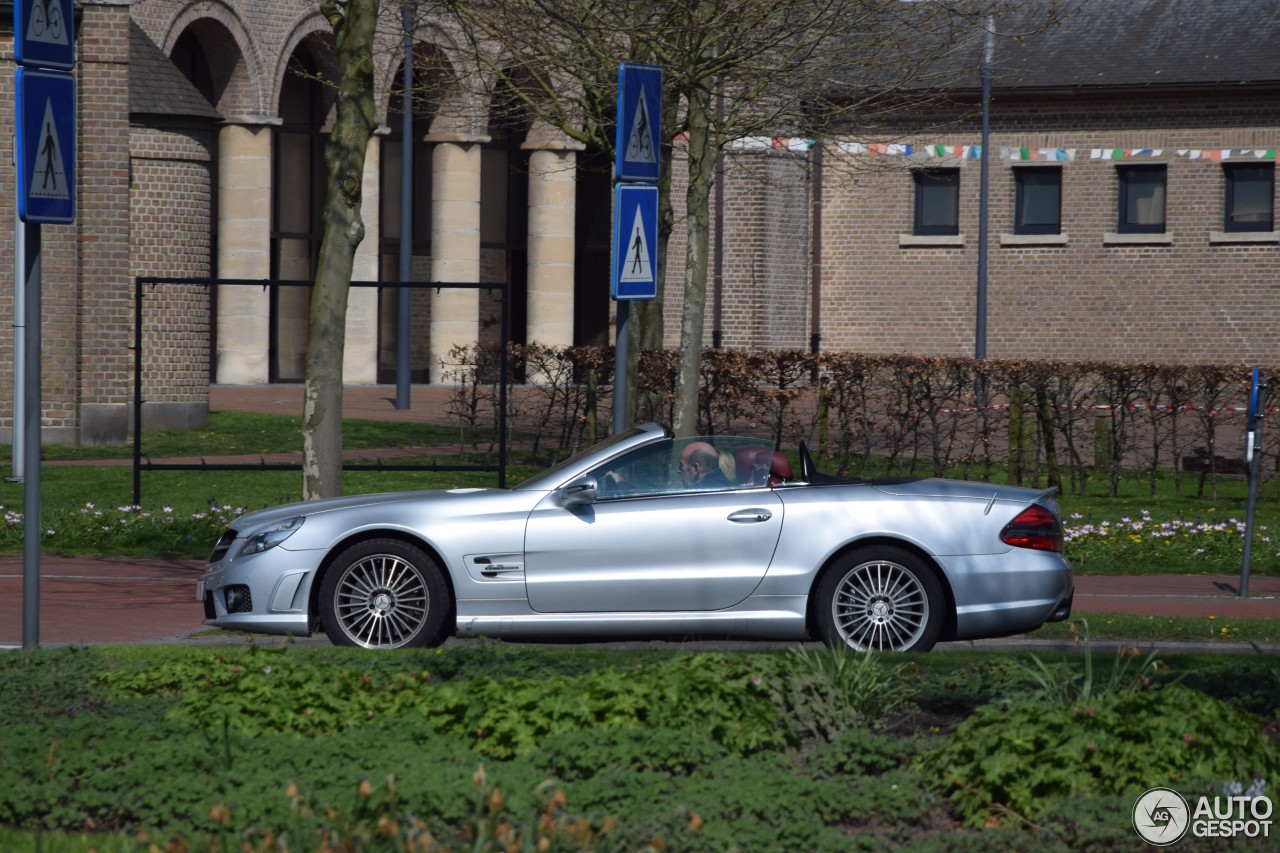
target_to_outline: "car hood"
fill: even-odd
[[[504,490],[477,488],[444,489],[345,496],[287,504],[255,511],[242,516],[232,524],[233,528],[243,531],[264,527],[297,516],[312,516],[377,505],[385,506],[403,503],[416,502],[427,504],[443,500],[456,501],[467,496],[507,492]]]

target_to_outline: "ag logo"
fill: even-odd
[[[1177,792],[1169,788],[1157,787],[1149,790],[1140,796],[1133,807],[1132,820],[1135,830],[1148,843],[1155,846],[1166,846],[1178,841],[1186,834],[1189,824],[1189,810],[1186,800]]]

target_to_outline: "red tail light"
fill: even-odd
[[[1000,538],[1002,542],[1015,547],[1036,549],[1061,553],[1063,549],[1063,534],[1058,518],[1049,510],[1038,504],[1033,504],[1008,523],[1001,532]]]

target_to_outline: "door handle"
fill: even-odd
[[[761,508],[752,508],[734,512],[727,517],[729,521],[737,523],[758,523],[767,521],[772,517],[772,513],[768,510]]]

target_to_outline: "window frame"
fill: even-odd
[[[1017,167],[1013,169],[1015,181],[1015,196],[1013,233],[1017,235],[1061,235],[1063,225],[1062,209],[1063,193],[1063,167],[1056,166]],[[1041,224],[1024,224],[1026,204],[1024,181],[1034,175],[1035,177],[1056,176],[1057,201],[1054,222]]]
[[[959,168],[912,169],[914,205],[912,234],[916,236],[959,236],[959,206],[960,172]],[[925,183],[932,178],[939,181],[936,186],[949,188],[951,192],[950,204],[952,224],[947,225],[926,224],[924,214],[926,210],[926,190],[931,188]],[[932,210],[933,205],[927,207]]]
[[[1117,234],[1162,234],[1167,232],[1168,214],[1168,167],[1164,162],[1154,164],[1126,164],[1116,166],[1117,186]],[[1130,177],[1138,175],[1160,175],[1162,191],[1160,222],[1152,224],[1132,222],[1127,219],[1131,186]]]
[[[1223,231],[1230,233],[1246,233],[1271,232],[1275,230],[1275,163],[1223,163],[1224,192],[1223,197]],[[1247,170],[1259,170],[1266,173],[1269,179],[1269,208],[1267,220],[1258,222],[1241,222],[1232,220],[1235,209],[1235,192],[1240,179],[1234,176]]]

